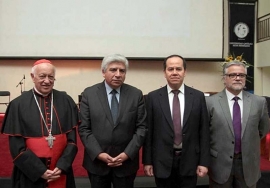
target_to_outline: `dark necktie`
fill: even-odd
[[[241,114],[240,107],[238,103],[239,98],[238,97],[234,97],[233,100],[235,101],[233,107],[233,123],[235,138],[235,153],[237,154],[241,152]]]
[[[114,124],[115,124],[118,116],[118,101],[116,97],[116,94],[117,92],[114,88],[111,92],[112,96],[111,101],[111,112]]]
[[[182,136],[181,119],[180,103],[179,100],[178,95],[180,91],[178,90],[172,90],[172,92],[174,93],[173,102],[172,112],[173,111],[172,117],[173,115],[174,132],[174,142],[176,145],[180,145],[182,141]]]

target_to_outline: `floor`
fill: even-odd
[[[155,188],[155,184],[154,179],[153,177],[136,177],[134,184],[134,187],[137,188]],[[90,184],[88,178],[77,178],[75,179],[77,188],[85,188],[90,186]],[[197,187],[200,188],[204,188],[208,187],[208,177],[204,177],[206,178],[199,178],[198,180]]]
[[[154,179],[153,177],[136,177],[134,184],[134,187],[137,188],[155,188],[155,184]],[[91,188],[90,183],[88,178],[75,178],[76,188]],[[208,186],[208,178],[206,177],[204,178],[199,178],[198,180],[198,184],[197,188],[207,188]],[[9,178],[0,178],[0,182],[1,188],[9,188],[11,187],[11,183]]]
[[[134,185],[135,188],[155,188],[154,178],[152,177],[136,177]],[[257,184],[257,188],[269,188],[270,186],[270,172],[268,171],[262,171],[262,175],[260,179]],[[76,188],[91,188],[88,178],[75,178],[76,186]],[[208,186],[208,177],[204,177],[206,178],[200,178],[198,179],[197,188],[207,188]],[[11,183],[9,178],[1,178],[0,176],[0,182],[1,188],[9,188],[11,187]]]

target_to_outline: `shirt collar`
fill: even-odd
[[[107,81],[104,81],[107,95],[109,95],[113,89],[105,82]],[[115,89],[119,95],[120,93],[120,89],[121,87]]]
[[[228,99],[230,100],[234,100],[233,99],[235,96],[235,95],[230,92],[226,89],[225,91]],[[242,91],[237,95],[236,96],[239,97],[240,100],[243,100],[243,92]]]
[[[184,87],[185,89],[184,84],[182,84],[178,90],[180,91],[180,93],[184,94]],[[169,95],[173,89],[167,84],[167,91]]]

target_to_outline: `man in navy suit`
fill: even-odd
[[[125,78],[128,67],[128,60],[123,56],[118,54],[114,54],[105,57],[102,62],[101,67],[103,76],[105,80],[102,82],[87,88],[83,92],[80,110],[82,122],[79,128],[79,133],[83,144],[85,148],[83,164],[88,173],[92,188],[111,188],[111,184],[116,188],[133,188],[133,185],[137,170],[139,169],[139,149],[143,144],[146,132],[146,113],[143,96],[141,90],[124,83]],[[115,107],[115,103],[119,103],[118,107]]]
[[[171,55],[165,59],[163,66],[164,70],[164,75],[167,81],[167,85],[148,94],[146,102],[147,110],[148,133],[146,139],[143,149],[143,159],[145,174],[149,176],[155,176],[155,181],[158,188],[171,188],[196,187],[197,180],[197,176],[203,177],[207,174],[210,156],[209,149],[209,123],[206,105],[205,98],[203,93],[187,86],[183,83],[186,72],[186,63],[184,58],[178,55]],[[180,121],[179,125],[181,129],[175,125],[174,116],[180,117]],[[174,106],[178,106],[181,109],[174,115]],[[180,101],[180,104],[174,105],[174,96],[176,100]],[[175,90],[180,93],[175,96]],[[179,137],[180,142],[174,140]]]

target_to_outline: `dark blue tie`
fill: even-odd
[[[238,103],[239,97],[234,97],[233,100],[235,101],[233,107],[233,125],[235,137],[235,153],[237,154],[241,152],[241,112],[240,107]]]
[[[116,122],[118,115],[118,107],[119,109],[118,101],[116,97],[116,94],[117,92],[114,88],[111,92],[112,96],[111,101],[111,112],[114,124],[116,124]]]
[[[182,136],[181,119],[180,102],[178,96],[178,95],[180,91],[178,90],[172,90],[172,93],[174,93],[173,101],[173,105],[172,109],[173,113],[172,114],[173,118],[174,130],[174,142],[176,145],[180,145],[182,141]]]

